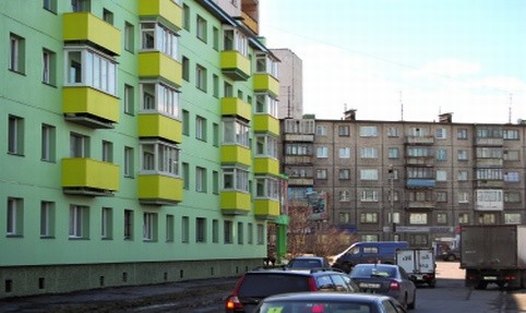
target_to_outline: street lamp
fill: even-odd
[[[395,240],[396,234],[395,236],[396,230],[396,225],[394,219],[394,173],[393,166],[394,165],[390,164],[388,169],[390,185],[390,208],[391,224],[392,240]]]

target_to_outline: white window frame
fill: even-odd
[[[65,81],[64,86],[88,86],[111,95],[117,96],[117,63],[114,58],[105,55],[98,51],[86,46],[66,46],[64,50],[65,54],[64,61],[65,59],[64,73]],[[75,59],[71,56],[77,53],[80,59],[75,56]],[[73,62],[75,62],[73,67]]]
[[[24,208],[23,210],[24,203],[23,199],[19,198],[13,198],[9,197],[7,200],[7,205],[6,228],[6,235],[9,237],[18,236],[22,236],[23,230],[23,219],[24,213],[23,215]]]
[[[339,148],[339,158],[342,159],[349,159],[351,156],[351,148],[349,147],[343,147]]]
[[[360,180],[369,180],[374,181],[378,180],[378,169],[360,169]]]
[[[366,189],[365,189],[361,191],[360,201],[363,202],[378,202],[379,200],[379,194],[378,190]]]
[[[234,144],[243,146],[249,148],[249,138],[250,128],[249,124],[238,119],[232,118],[225,118],[222,120],[223,130],[223,144]]]
[[[277,118],[278,116],[278,112],[279,102],[277,99],[266,93],[257,93],[256,92],[255,97],[256,102],[255,109],[256,114],[267,114],[273,117]]]
[[[324,146],[321,146],[316,148],[316,157],[319,158],[328,158],[328,147]]]
[[[54,226],[55,206],[55,202],[45,201],[41,201],[40,214],[40,238],[52,238],[54,235]]]
[[[376,126],[360,126],[359,129],[359,136],[362,137],[377,137],[378,135],[378,127]]]
[[[143,215],[143,240],[146,241],[156,241],[157,239],[157,221],[158,215],[157,213],[149,212],[144,212]]]
[[[85,206],[75,205],[70,205],[69,234],[69,239],[87,239],[89,234],[89,208]]]
[[[113,209],[109,207],[102,207],[101,210],[101,238],[104,239],[111,239],[113,234],[112,233]]]
[[[159,113],[178,120],[181,119],[181,113],[180,92],[176,89],[162,83],[156,82],[144,82],[140,84],[141,94],[141,112],[146,113]]]
[[[207,170],[206,168],[197,166],[195,170],[196,171],[195,178],[195,191],[197,192],[206,193],[207,191]]]
[[[166,27],[158,23],[146,22],[141,23],[141,51],[158,51],[169,57],[174,60],[179,60],[179,42],[178,35],[174,32]]]
[[[179,177],[180,173],[180,149],[175,145],[159,140],[140,140],[141,158],[141,172],[144,174],[156,174],[160,173],[174,177]]]
[[[360,150],[360,157],[363,159],[377,159],[378,157],[378,149],[374,147],[361,147]]]
[[[225,190],[233,190],[248,193],[249,191],[249,172],[245,169],[234,167],[222,167],[222,174],[223,180],[222,189]]]
[[[277,159],[278,155],[278,139],[274,136],[267,134],[255,134],[256,144],[256,151],[255,156],[262,156],[269,157]]]

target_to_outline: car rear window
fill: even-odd
[[[267,273],[269,274],[246,274],[244,279],[240,287],[239,294],[240,297],[265,297],[271,295],[282,293],[304,291],[310,291],[309,289],[308,276],[296,275],[274,274]]]
[[[343,313],[369,313],[374,312],[370,304],[348,302],[344,303],[340,302],[320,301],[311,301],[305,300],[303,301],[288,301],[264,303],[257,313],[284,312],[320,312]]]
[[[369,277],[373,276],[384,277],[396,277],[396,269],[391,267],[373,266],[357,266],[352,270],[351,275],[351,277]]]
[[[311,268],[322,267],[321,261],[313,259],[311,260],[292,260],[289,264],[288,266],[292,268]]]

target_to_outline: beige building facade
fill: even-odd
[[[303,98],[302,61],[294,52],[289,49],[270,49],[273,54],[281,61],[278,65],[280,76],[280,90],[278,112],[279,119],[288,118],[301,119],[303,114]]]

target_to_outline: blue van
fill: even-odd
[[[396,264],[396,249],[406,248],[410,247],[407,241],[380,241],[378,242],[357,242],[353,244],[343,252],[336,256],[335,261],[332,266],[340,269],[346,272],[350,272],[350,271],[354,265],[362,263],[377,263]]]

